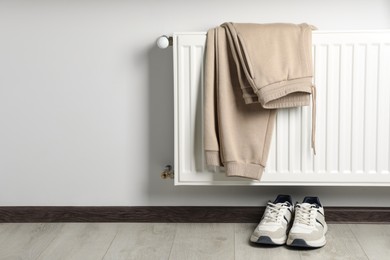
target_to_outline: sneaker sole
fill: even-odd
[[[272,240],[269,236],[260,236],[259,238],[251,237],[250,241],[258,244],[273,245],[281,245],[285,244],[286,240],[285,238],[283,239],[276,240]]]
[[[323,247],[326,243],[326,241],[323,242],[319,244],[313,244],[309,245],[305,240],[301,239],[294,239],[292,242],[287,244],[288,245],[293,247],[308,248],[318,248]]]

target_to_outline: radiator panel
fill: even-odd
[[[203,147],[203,64],[206,37],[204,33],[174,33],[174,42],[175,146],[175,185],[310,185],[373,186],[390,186],[390,78],[390,31],[344,32],[334,32],[314,31],[313,36],[313,61],[315,73],[314,83],[317,87],[317,130],[316,137],[317,155],[314,156],[310,147],[311,137],[311,112],[310,107],[283,109],[278,112],[268,163],[261,181],[254,181],[233,177],[225,177],[224,169],[217,167],[211,169],[205,166]]]

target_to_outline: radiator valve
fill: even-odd
[[[167,178],[173,179],[174,177],[174,170],[173,172],[172,167],[171,165],[167,165],[164,170],[161,174],[161,178],[164,179],[169,179]]]

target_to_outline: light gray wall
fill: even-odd
[[[178,31],[205,31],[226,21],[243,22],[306,22],[316,25],[320,30],[364,29],[390,29],[390,0],[336,0],[318,1],[314,0],[232,1],[221,0],[207,1],[120,1],[70,1],[61,0],[57,1],[0,1],[0,205],[129,205],[261,205],[279,193],[291,193],[297,201],[305,195],[319,195],[325,205],[364,206],[390,206],[389,193],[390,188],[282,187],[174,187],[172,181],[162,181],[159,175],[165,165],[173,162],[173,108],[172,49],[160,50],[154,44],[158,36]]]

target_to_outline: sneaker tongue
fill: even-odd
[[[309,203],[303,203],[299,205],[301,205],[301,207],[310,207],[313,205]]]
[[[302,203],[301,206],[304,207],[318,207],[318,205],[314,203],[315,204],[306,203]]]
[[[281,207],[287,204],[287,205],[291,205],[287,202],[282,202],[284,203],[279,203],[273,204],[280,207]]]

